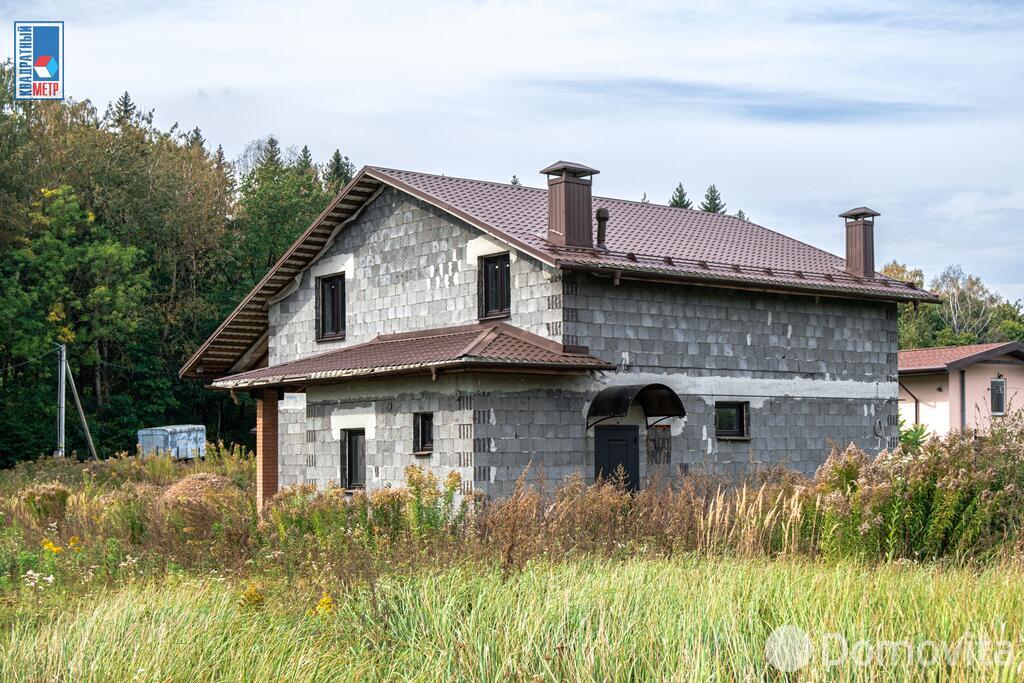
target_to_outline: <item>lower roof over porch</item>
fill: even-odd
[[[266,387],[300,387],[311,384],[328,384],[352,380],[408,374],[433,374],[458,371],[493,372],[519,372],[533,374],[575,374],[588,371],[614,369],[614,365],[588,353],[586,349],[569,347],[502,322],[490,322],[397,334],[381,335],[368,342],[338,349],[306,358],[223,377],[212,382],[211,387],[219,389],[244,389]]]

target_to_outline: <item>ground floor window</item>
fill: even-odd
[[[734,439],[741,438],[749,438],[749,404],[745,402],[715,402],[715,424],[716,438]]]
[[[428,453],[433,451],[433,413],[416,413],[414,416],[414,452],[419,453]]]
[[[352,489],[365,488],[366,465],[365,452],[365,430],[347,430],[346,435],[346,469],[347,475],[346,488]]]

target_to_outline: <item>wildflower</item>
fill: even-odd
[[[73,552],[77,552],[81,550],[81,540],[76,536],[71,536],[68,541],[67,548]]]
[[[63,552],[63,548],[55,544],[49,539],[44,539],[41,544],[42,548],[47,551],[55,555],[59,554]]]
[[[245,608],[258,609],[265,603],[265,597],[254,583],[249,583],[246,589],[242,594],[239,600],[240,606]]]
[[[324,616],[330,614],[336,610],[336,602],[327,592],[323,592],[312,613],[318,616]]]

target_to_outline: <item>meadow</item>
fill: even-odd
[[[578,478],[547,486],[541,470],[503,501],[458,501],[459,481],[410,468],[406,487],[357,494],[300,487],[283,491],[260,516],[253,503],[254,460],[242,450],[213,445],[206,460],[185,464],[157,455],[80,463],[43,457],[0,474],[0,681],[196,680],[597,680],[897,680],[915,677],[1013,680],[1024,672],[1024,579],[1019,531],[1024,513],[1024,426],[1017,418],[979,441],[954,435],[872,458],[854,448],[836,449],[812,479],[779,469],[756,472],[744,483],[698,474],[676,482],[657,481],[633,495],[614,481],[587,484]]]

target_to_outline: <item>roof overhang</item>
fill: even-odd
[[[681,400],[674,390],[662,383],[609,386],[602,389],[593,400],[588,409],[587,418],[588,428],[604,420],[625,417],[634,403],[638,403],[643,410],[646,418],[657,418],[684,417],[686,412]]]

